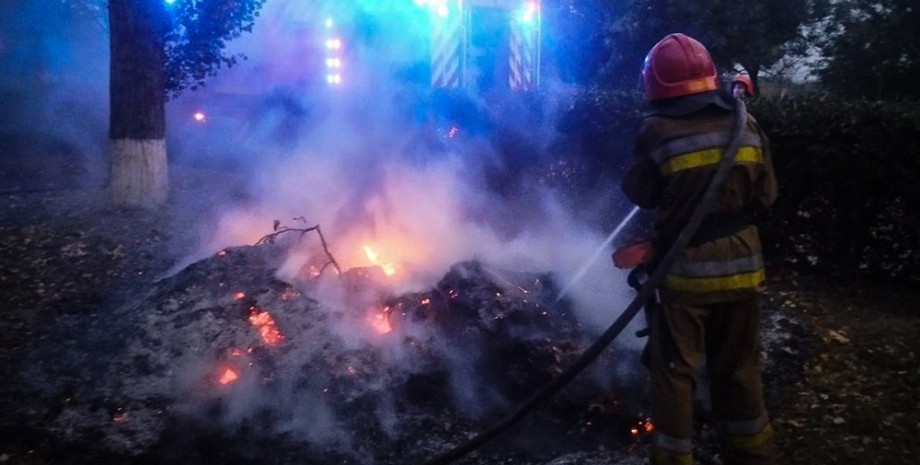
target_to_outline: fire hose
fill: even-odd
[[[745,105],[740,97],[740,90],[736,87],[733,90],[736,105],[731,135],[723,156],[716,169],[709,184],[695,210],[673,243],[629,305],[597,340],[581,354],[579,358],[555,379],[542,387],[514,410],[482,432],[456,447],[426,461],[423,465],[446,465],[477,449],[517,423],[542,403],[550,398],[570,382],[596,359],[600,354],[626,327],[652,296],[673,264],[694,236],[710,209],[733,164],[741,144],[741,136],[746,123],[747,114]],[[734,86],[744,85],[736,82]]]

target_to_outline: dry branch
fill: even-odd
[[[275,220],[273,226],[274,232],[266,235],[259,239],[255,244],[256,246],[268,243],[274,243],[276,238],[283,234],[293,232],[300,233],[298,240],[302,240],[305,235],[312,231],[316,231],[320,239],[324,252],[329,260],[324,264],[320,270],[321,274],[330,264],[334,267],[338,274],[342,275],[342,270],[330,251],[319,224],[310,227],[298,228],[294,228],[286,226],[282,226],[278,220]],[[305,218],[301,216],[293,219],[306,224]]]

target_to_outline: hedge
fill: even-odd
[[[758,220],[762,228],[767,257],[817,272],[847,277],[860,276],[912,281],[920,279],[920,173],[920,111],[915,104],[855,101],[822,96],[804,96],[784,99],[755,99],[747,105],[770,138],[781,195],[775,206]],[[572,178],[584,189],[591,190],[594,183],[617,182],[631,156],[633,137],[640,119],[640,100],[633,95],[620,95],[594,90],[585,93],[559,121],[560,139],[550,150],[574,160],[590,175]]]

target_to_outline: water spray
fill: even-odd
[[[729,142],[705,192],[690,218],[632,301],[600,337],[576,360],[556,378],[536,391],[533,395],[504,417],[482,432],[459,445],[426,461],[422,465],[447,465],[478,448],[515,424],[527,415],[535,408],[554,395],[591,364],[610,343],[620,334],[643,307],[646,301],[654,294],[670,268],[689,243],[708,214],[734,162],[741,145],[742,134],[747,115],[746,107],[736,92],[735,117]],[[621,226],[614,230],[608,240],[612,240],[635,212],[634,210],[621,222]]]
[[[607,251],[607,248],[620,233],[624,228],[639,211],[641,207],[635,206],[617,226],[595,252],[576,273],[573,277],[561,290],[554,303],[560,302],[567,294],[573,285],[580,281],[591,267],[603,253]]]

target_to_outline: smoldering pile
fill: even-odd
[[[305,448],[311,452],[309,463],[327,463],[333,457],[367,463],[417,462],[467,438],[562,371],[587,345],[586,335],[566,305],[553,305],[555,286],[550,275],[496,270],[478,262],[457,263],[436,286],[426,291],[392,296],[380,282],[380,268],[351,269],[340,275],[305,271],[292,283],[275,277],[288,251],[280,245],[267,244],[227,249],[155,284],[148,293],[120,310],[137,326],[123,350],[109,354],[112,361],[103,378],[92,381],[90,402],[71,402],[55,415],[53,426],[65,439],[91,439],[117,453],[146,454],[187,440],[188,434],[225,438],[230,444],[259,443],[275,451],[282,447]],[[554,436],[553,444],[541,443],[542,453],[553,454],[574,450],[593,432],[611,426],[611,415],[623,420],[615,426],[624,432],[631,419],[621,403],[609,397],[612,362],[608,359],[540,411],[540,419],[524,426],[516,441],[521,449],[535,449],[530,439]]]

